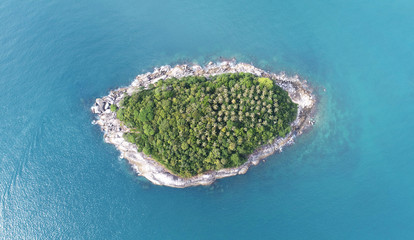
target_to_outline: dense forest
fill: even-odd
[[[146,89],[142,89],[131,96],[125,96],[118,109],[114,106],[112,110],[117,112],[117,117],[132,131],[124,136],[127,140],[137,145],[138,149],[162,164],[174,173],[183,177],[190,177],[206,171],[238,166],[242,164],[247,160],[247,156],[261,145],[272,142],[277,137],[284,137],[290,130],[290,123],[296,118],[297,110],[297,104],[293,103],[286,92],[267,78],[262,78],[246,73],[224,74],[209,78],[192,76],[179,79],[174,78],[160,81]]]

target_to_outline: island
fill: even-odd
[[[314,123],[312,117],[315,107],[315,98],[306,81],[300,80],[298,76],[288,77],[284,74],[273,74],[257,68],[249,64],[232,61],[224,61],[215,63],[210,63],[204,67],[194,64],[177,65],[173,68],[167,65],[154,69],[154,72],[138,75],[130,86],[114,90],[107,96],[97,99],[91,109],[98,117],[92,123],[100,125],[106,142],[114,144],[121,153],[121,157],[126,159],[137,172],[155,184],[181,188],[191,186],[212,184],[216,179],[245,173],[251,165],[257,165],[260,160],[293,143],[294,138]]]

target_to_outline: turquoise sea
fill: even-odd
[[[355,0],[229,1],[218,0],[202,1],[137,1],[93,0],[89,1],[1,0],[0,8],[0,239],[414,239],[414,2],[410,0],[390,0],[368,1]],[[99,128],[91,124],[93,117],[90,108],[96,98],[106,95],[110,89],[128,85],[136,75],[162,65],[190,62],[205,64],[221,57],[251,63],[266,70],[300,75],[312,84],[319,99],[319,108],[314,128],[297,139],[296,143],[240,176],[219,180],[213,186],[178,189],[156,186],[135,175],[113,146],[105,143]]]

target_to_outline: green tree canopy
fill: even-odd
[[[273,87],[273,81],[271,79],[267,78],[258,78],[259,85],[266,87],[268,89],[272,89]]]
[[[117,112],[117,117],[131,129],[131,133],[125,135],[127,140],[137,145],[138,149],[156,160],[176,174],[183,177],[190,177],[207,171],[239,166],[245,162],[248,155],[260,146],[290,132],[290,124],[297,116],[297,105],[291,101],[287,92],[275,84],[268,78],[259,78],[249,73],[237,73],[235,74],[223,74],[215,76],[210,79],[192,76],[179,79],[173,78],[161,81],[147,89],[142,89],[130,96],[124,98],[119,109],[112,109]]]

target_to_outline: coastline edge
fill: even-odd
[[[316,99],[312,93],[312,91],[305,80],[300,80],[298,76],[288,77],[284,73],[276,74],[265,71],[246,63],[237,63],[234,61],[223,61],[215,63],[210,62],[204,67],[194,64],[189,65],[187,64],[178,65],[172,68],[168,65],[162,66],[153,70],[155,71],[139,75],[135,79],[128,87],[120,88],[110,91],[109,95],[96,99],[95,103],[91,108],[92,112],[97,115],[97,119],[91,123],[98,124],[104,133],[104,138],[105,142],[113,144],[121,153],[120,157],[126,159],[137,173],[157,185],[161,185],[178,188],[181,188],[200,185],[210,185],[217,179],[243,174],[253,165],[257,165],[261,160],[271,155],[277,151],[282,151],[283,146],[293,144],[296,136],[301,135],[304,131],[314,124],[312,117],[315,111]],[[247,161],[238,167],[210,171],[188,178],[183,178],[175,175],[168,170],[161,164],[142,153],[138,151],[136,145],[126,141],[122,135],[130,130],[125,126],[116,118],[116,114],[110,110],[110,106],[114,104],[118,106],[126,93],[130,95],[141,87],[146,87],[150,84],[154,84],[159,80],[173,77],[178,78],[189,76],[203,76],[207,77],[227,73],[236,73],[243,72],[251,73],[257,76],[270,78],[278,85],[287,91],[292,101],[298,104],[298,113],[296,118],[291,124],[291,131],[283,138],[278,138],[271,144],[264,145],[257,149],[254,153],[250,154]]]

